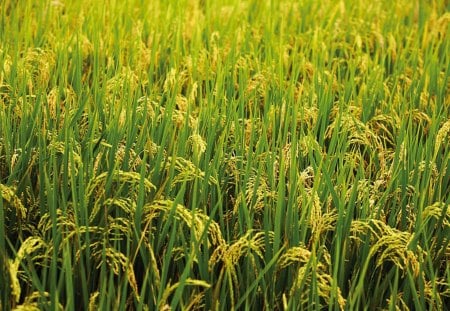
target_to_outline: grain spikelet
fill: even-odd
[[[184,112],[180,110],[176,109],[174,109],[170,117],[175,125],[179,129],[183,128],[186,124],[192,129],[194,129],[194,130],[198,128],[198,121],[199,123],[198,117],[197,117],[191,113]]]
[[[299,184],[307,189],[311,189],[313,187],[315,176],[314,168],[311,166],[309,166],[304,169],[304,170],[300,172],[298,177],[299,183]]]
[[[123,164],[126,156],[129,158],[127,163],[130,171],[137,171],[139,166],[142,164],[142,160],[133,148],[128,148],[124,142],[120,142],[116,150],[115,155],[115,160],[119,168]],[[108,154],[109,150],[112,146],[102,141],[101,144],[101,150],[97,155],[94,162],[94,171],[98,171],[100,169],[106,154]],[[122,111],[125,112],[125,110]]]
[[[407,149],[405,142],[404,141],[400,144],[399,153],[399,160],[402,164],[403,162],[403,168],[406,169],[407,157],[408,156]]]
[[[50,81],[55,63],[55,56],[53,51],[48,49],[44,50],[40,48],[29,48],[26,52],[22,60],[20,65],[23,70],[24,71],[20,71],[23,75],[22,79],[27,80],[27,85],[30,91],[33,93],[34,87],[38,86],[42,87],[46,87]]]
[[[139,303],[140,299],[139,290],[138,285],[134,271],[133,263],[129,262],[126,269],[126,273],[128,282],[134,293],[136,299]]]
[[[407,112],[407,116],[408,114],[416,126],[420,126],[423,130],[426,133],[432,121],[430,117],[424,112],[418,109],[414,109],[412,110]]]
[[[433,218],[438,219],[443,216],[443,213],[445,209],[448,217],[446,218],[450,218],[450,206],[445,207],[445,203],[441,202],[436,202],[431,205],[427,206],[422,212],[422,218],[425,223],[428,219]]]
[[[145,241],[145,245],[148,251],[149,251],[150,259],[150,268],[154,277],[154,284],[156,288],[160,288],[160,286],[161,278],[157,260],[154,252],[152,246],[148,241]],[[144,232],[141,234],[145,234],[145,232]]]
[[[141,178],[141,174],[136,172],[127,172],[119,170],[120,171],[116,171],[111,175],[107,172],[102,173],[91,180],[87,188],[86,197],[87,198],[94,196],[98,198],[104,194],[105,190],[105,185],[108,178],[112,178],[112,181],[117,183],[128,184],[135,186],[139,186]],[[148,193],[157,188],[146,178],[143,178],[143,184],[146,191]]]
[[[209,216],[198,210],[191,211],[182,205],[178,204],[174,207],[174,202],[170,200],[158,200],[150,204],[146,204],[143,208],[145,215],[145,221],[149,223],[155,218],[158,217],[161,211],[164,219],[167,220],[172,210],[174,210],[175,214],[174,216],[179,220],[183,221],[194,233],[197,241],[201,241],[202,234],[207,231],[209,238],[209,242],[213,245],[221,245],[225,244],[219,225],[215,221],[211,220]]]
[[[244,93],[244,97],[249,98],[249,104],[251,109],[256,104],[257,106],[262,108],[266,95],[267,91],[270,89],[272,81],[277,81],[273,72],[266,70],[264,70],[259,73],[255,74],[249,81]]]
[[[311,256],[311,252],[307,249],[301,246],[290,247],[279,259],[278,264],[279,269],[282,269],[287,267],[295,263],[300,263],[305,264],[309,262]]]
[[[94,311],[98,310],[98,299],[100,295],[100,294],[97,290],[90,295],[89,302],[88,310],[90,311]]]
[[[360,113],[360,107],[356,108],[350,107],[350,112],[341,112],[341,117],[334,120],[332,124],[330,124],[326,131],[326,137],[331,138],[336,129],[341,136],[348,135],[349,140],[347,141],[351,144],[364,146],[371,147],[375,146],[381,149],[379,139],[375,133],[364,123],[355,115]],[[351,110],[354,109],[355,111]]]
[[[100,227],[104,230],[103,234],[107,237],[108,241],[122,241],[125,239],[130,238],[130,234],[133,230],[133,225],[131,217],[113,217],[109,215],[107,218],[107,221],[105,227]]]
[[[361,221],[353,221],[350,229],[352,233],[351,238],[361,241],[359,237],[360,234],[371,233],[371,248],[369,252],[370,257],[377,255],[376,266],[380,267],[387,261],[394,263],[399,269],[403,271],[408,267],[410,267],[416,277],[419,275],[420,270],[420,266],[423,260],[423,256],[426,254],[419,245],[415,250],[410,249],[410,244],[414,239],[414,235],[409,232],[401,231],[391,227],[383,222],[378,220],[373,219],[367,222]]]
[[[131,68],[127,67],[122,67],[120,72],[116,75],[108,80],[106,83],[106,92],[109,103],[116,103],[115,99],[122,98],[133,93],[139,85],[139,78],[135,72]]]
[[[154,157],[161,149],[162,148],[155,143],[155,142],[150,139],[148,139],[145,146],[145,151],[152,157]],[[165,150],[164,149],[163,152],[165,158],[166,154]]]
[[[183,283],[179,282],[176,283],[172,285],[169,282],[158,304],[158,309],[161,310],[170,310],[170,306],[168,309],[166,303],[170,295],[182,284],[185,286],[196,286],[201,287],[205,289],[207,289],[211,287],[211,285],[206,282],[202,280],[187,278]],[[190,301],[190,299],[187,300]]]
[[[188,142],[190,143],[193,153],[194,158],[198,160],[201,156],[206,150],[207,145],[205,141],[200,134],[194,134],[189,137]]]
[[[6,53],[3,49],[0,48],[0,50],[1,56],[3,61],[2,70],[0,74],[0,84],[3,84],[5,77],[9,77],[11,72],[12,60],[10,55]]]
[[[311,151],[315,151],[319,153],[319,154],[323,154],[323,152],[322,148],[315,137],[314,137],[310,134],[301,137],[299,144],[299,148],[301,153],[301,155],[306,158]]]
[[[164,82],[163,89],[165,93],[169,92],[174,87],[176,82],[176,78],[177,72],[175,68],[171,68],[169,72],[166,76],[166,78]]]
[[[313,106],[309,107],[308,105],[307,107],[305,102],[304,105],[297,114],[297,127],[306,130],[313,128],[317,122],[319,111],[317,107]],[[300,88],[299,92],[304,92],[302,91],[303,87],[303,84]]]
[[[246,185],[245,193],[245,197],[247,205],[252,207],[256,211],[261,211],[264,207],[268,199],[276,199],[276,192],[270,189],[267,178],[266,176],[257,175],[253,173],[249,178]],[[238,209],[239,202],[236,202],[234,209],[234,213],[237,213]]]
[[[101,202],[96,202],[92,211],[89,217],[89,221],[91,224],[95,224],[95,220],[102,208],[108,210],[108,213],[110,212],[109,209],[113,207],[117,207],[130,217],[134,215],[136,208],[136,204],[133,200],[126,198],[109,198]]]
[[[383,215],[384,213],[380,206],[377,205],[386,188],[387,183],[389,177],[383,175],[378,179],[372,182],[367,179],[360,179],[356,185],[357,189],[357,203],[362,204],[369,203],[370,210],[372,215]],[[352,190],[347,192],[346,200],[349,200],[351,195]],[[356,186],[353,184],[351,189]]]
[[[302,246],[295,246],[287,250],[280,258],[278,262],[278,269],[280,270],[293,265],[297,265],[298,267],[295,279],[290,291],[290,296],[294,297],[298,296],[297,292],[302,286],[304,283],[303,291],[299,298],[302,304],[307,304],[312,275],[314,272],[317,282],[317,289],[319,296],[323,298],[328,304],[334,285],[334,279],[327,273],[330,263],[330,256],[327,250],[324,248],[324,256],[325,262],[311,262],[316,260],[310,251]],[[345,308],[346,301],[343,297],[339,288],[337,288],[337,299],[341,310]],[[310,267],[308,268],[308,263],[315,267],[313,272]]]
[[[205,176],[205,173],[193,163],[185,158],[179,157],[173,158],[168,156],[168,162],[165,169],[169,169],[173,164],[178,174],[173,178],[171,186],[174,187],[178,183],[195,180],[197,178],[203,180]],[[209,184],[218,184],[217,180],[211,175],[208,180]]]
[[[63,246],[68,244],[73,248],[74,239],[79,238],[81,234],[86,233],[100,235],[105,231],[96,226],[77,226],[74,214],[69,209],[65,212],[57,208],[56,213],[56,222],[57,229],[61,234],[62,239],[61,243],[56,251],[60,255],[64,248]],[[43,236],[47,236],[53,228],[54,224],[52,216],[50,213],[45,213],[41,218],[37,226],[39,233]],[[42,257],[45,258],[51,257],[51,253],[54,251],[54,243],[49,243],[47,247],[46,252]],[[76,251],[76,260],[80,259],[82,250],[86,249],[86,245]]]
[[[351,229],[350,229],[352,234],[350,236],[351,239],[354,240],[359,244],[359,243],[363,243],[363,241],[360,236],[368,233],[369,232],[376,234],[375,233],[369,223],[365,221],[354,220],[351,225]]]
[[[204,299],[204,292],[202,292],[200,293],[191,295],[190,300],[185,310],[204,310],[205,308],[204,304],[202,304],[202,302]]]
[[[386,260],[392,262],[403,271],[406,265],[411,267],[415,276],[418,277],[420,270],[420,260],[408,247],[412,239],[410,232],[390,232],[381,237],[372,247],[369,253],[370,256],[380,253],[377,260],[377,267],[382,266]]]
[[[326,273],[323,273],[318,275],[317,279],[318,289],[318,295],[324,299],[328,305],[330,301],[329,298],[331,295],[335,281],[332,277],[332,276]],[[342,295],[341,291],[339,287],[337,287],[337,293],[334,294],[337,295],[337,301],[340,308],[340,310],[344,310],[346,305],[346,300]]]
[[[137,101],[138,106],[137,104],[136,112],[139,116],[144,118],[147,117],[152,120],[156,118],[157,114],[158,108],[159,103],[147,96],[141,96]],[[160,109],[164,107],[159,107]]]
[[[68,147],[66,142],[53,140],[48,144],[48,150],[56,154],[65,155],[67,150],[68,152],[69,160],[73,161],[74,165],[68,165],[67,168],[68,172],[66,173],[70,176],[78,173],[78,169],[82,164],[82,159],[80,155],[81,151],[81,148],[78,143],[70,143]],[[72,171],[72,167],[73,167],[75,171]]]
[[[385,114],[379,113],[369,120],[368,124],[367,124],[370,129],[375,133],[380,141],[383,147],[390,146],[395,146],[395,138],[399,129],[400,122],[400,118],[394,111],[389,114]]]
[[[43,107],[46,113],[52,120],[56,120],[57,116],[61,117],[60,118],[59,125],[60,127],[63,123],[66,111],[70,111],[74,106],[77,99],[76,94],[72,87],[67,87],[60,91],[60,89],[54,86],[47,95],[47,104]],[[47,122],[47,118],[44,118],[43,122]]]
[[[450,129],[450,119],[449,119],[442,125],[437,134],[436,137],[434,149],[435,151],[435,158],[439,150],[442,145],[448,145]],[[443,142],[447,142],[447,144],[443,144]]]
[[[249,230],[238,240],[230,245],[226,243],[219,245],[214,251],[211,257],[209,263],[211,269],[218,261],[223,261],[226,267],[234,269],[234,266],[238,264],[240,258],[250,250],[254,252],[258,256],[263,260],[263,254],[265,242],[265,238],[273,239],[273,234],[271,231],[266,238],[266,232],[258,232],[254,233],[254,230]]]
[[[104,243],[96,242],[91,245],[93,249],[92,256],[96,259],[97,263],[97,269],[99,269],[105,262],[114,274],[118,276],[122,273],[126,273],[127,279],[129,284],[131,288],[134,292],[137,299],[139,302],[139,292],[133,266],[128,257],[124,254],[116,249],[112,247],[100,247]],[[110,241],[114,239],[109,239]]]
[[[15,311],[38,311],[43,309],[44,307],[49,309],[51,304],[50,299],[50,294],[47,292],[39,292],[35,291],[25,297],[24,302],[13,309]],[[64,310],[63,306],[59,303],[58,303],[56,311],[57,310]]]
[[[429,161],[428,163],[424,161],[420,161],[416,167],[416,168],[410,171],[409,176],[411,180],[416,173],[421,174],[425,171],[430,171],[431,173],[432,182],[434,183],[434,179],[438,177],[439,175],[438,168],[437,170],[437,166],[434,161]]]
[[[19,268],[21,261],[31,254],[41,249],[46,247],[45,243],[41,238],[35,237],[29,237],[22,243],[14,259],[15,260],[10,260],[9,268],[9,272],[11,281],[11,293],[16,304],[19,300],[21,295],[21,289],[19,280],[18,276],[19,272]]]
[[[183,37],[188,41],[192,39],[198,29],[202,29],[203,25],[205,18],[200,1],[189,1],[186,5],[186,12],[190,13],[184,15],[182,31]]]
[[[396,303],[395,308],[396,311],[410,311],[410,309],[403,299],[403,292],[399,292],[401,293],[398,293],[395,299]],[[387,299],[387,305],[390,305],[392,296],[391,297]]]
[[[336,211],[326,212],[328,213],[322,213],[322,208],[323,206],[317,193],[314,193],[312,197],[312,205],[310,215],[310,225],[312,229],[312,236],[311,238],[313,243],[318,241],[318,240],[323,233],[334,229],[334,226],[338,216]]]
[[[175,101],[178,111],[185,113],[187,112],[189,107],[188,103],[188,99],[184,96],[180,94],[177,94],[175,100]]]
[[[15,311],[39,311],[41,310],[38,305],[37,303],[24,303],[22,304],[17,306],[12,310]]]
[[[15,212],[16,212],[16,216],[19,220],[23,220],[25,219],[27,210],[26,209],[19,198],[17,197],[16,193],[16,189],[13,187],[2,184],[0,184],[0,195],[2,199],[6,201],[10,207],[14,208]]]
[[[429,223],[434,224],[433,230],[437,230],[440,223],[441,228],[445,230],[450,230],[450,205],[446,204],[442,202],[436,202],[431,205],[426,207],[422,212],[422,226],[425,230],[429,227]],[[442,253],[448,262],[450,258],[450,244],[439,242],[438,236],[433,236],[431,239],[430,252],[429,256],[435,257],[437,253]],[[434,218],[434,222],[430,221]]]
[[[231,305],[234,309],[234,288],[239,289],[239,281],[237,269],[240,259],[245,255],[249,258],[254,267],[255,271],[259,271],[255,265],[255,262],[258,256],[262,261],[263,259],[264,246],[267,238],[271,244],[273,241],[273,232],[269,232],[267,236],[265,232],[256,232],[253,230],[249,230],[238,240],[230,245],[226,243],[219,245],[213,252],[208,263],[210,271],[214,268],[216,264],[220,262],[223,264],[220,275],[227,275],[230,286]]]

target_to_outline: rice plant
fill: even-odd
[[[90,0],[3,0],[0,5],[0,310],[439,310],[450,305],[450,179],[449,6],[446,1],[278,0],[153,0],[96,1]]]

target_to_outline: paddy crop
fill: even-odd
[[[53,1],[3,0],[0,7],[0,310],[128,310],[441,310],[450,304],[450,197],[449,8],[446,1],[400,0],[281,1],[195,0]]]

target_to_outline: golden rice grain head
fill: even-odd
[[[156,101],[152,100],[147,96],[142,96],[137,100],[137,104],[136,113],[137,113],[142,117],[148,118],[152,120],[156,117],[156,112],[158,109],[158,105],[159,105]]]
[[[177,80],[177,71],[175,68],[171,68],[169,72],[167,74],[163,85],[163,89],[165,93],[167,93],[172,90],[173,90]]]
[[[395,302],[396,302],[395,306],[395,310],[398,311],[409,311],[411,310],[408,305],[404,300],[403,297],[404,293],[403,292],[399,292],[395,298]],[[385,304],[390,305],[393,303],[391,303],[392,297],[391,297],[386,300],[387,303]]]
[[[190,90],[189,92],[188,101],[190,105],[194,104],[197,97],[198,89],[198,84],[196,80],[192,85]]]
[[[193,292],[189,298],[189,302],[186,307],[186,310],[203,310],[205,309],[204,300],[205,294],[203,290],[202,292],[198,293]]]
[[[331,211],[326,213],[322,214],[317,218],[313,219],[311,218],[310,224],[312,225],[312,231],[313,235],[311,237],[311,242],[313,243],[319,240],[323,233],[324,233],[335,230],[335,226],[338,216],[336,211]]]
[[[25,54],[23,60],[24,64],[23,65],[29,80],[28,80],[31,85],[29,83],[30,90],[34,90],[34,86],[46,86],[49,84],[55,64],[56,57],[54,52],[49,49],[45,50],[38,48],[28,49]]]
[[[181,157],[169,157],[166,166],[166,170],[170,169],[173,164],[178,174],[173,178],[171,183],[171,187],[173,187],[178,183],[180,183],[197,179],[203,180],[205,176],[205,172],[196,166],[193,162]],[[217,179],[213,176],[209,176],[208,181],[209,184],[218,184]]]
[[[219,261],[223,261],[225,265],[229,268],[236,266],[243,255],[247,255],[249,250],[250,251],[255,254],[263,260],[263,254],[266,237],[273,241],[273,233],[258,232],[254,233],[254,230],[248,230],[244,235],[231,245],[225,243],[221,245],[214,250],[213,254],[210,259],[210,267],[215,266],[213,265]]]
[[[191,229],[194,234],[197,241],[201,241],[201,238],[205,231],[208,233],[208,242],[212,245],[224,245],[225,243],[221,233],[220,226],[207,215],[198,209],[193,211],[178,203],[174,208],[174,202],[170,200],[157,200],[144,206],[145,221],[149,223],[155,218],[159,217],[159,213],[162,212],[162,216],[166,221],[172,210],[175,208],[175,217],[180,220]]]
[[[108,210],[112,209],[117,208],[121,210],[130,217],[134,217],[133,216],[136,210],[136,202],[129,198],[108,198],[102,202],[98,202],[98,204],[95,204],[93,209],[89,217],[89,223],[93,223],[98,214],[102,210]]]
[[[177,94],[175,100],[176,106],[179,111],[183,112],[187,112],[189,107],[189,103],[187,98],[183,95],[181,94]]]
[[[310,192],[309,202],[311,207],[310,208],[310,215],[309,220],[313,235],[320,234],[320,220],[322,217],[322,206],[319,195],[315,191],[311,193]]]
[[[449,135],[450,131],[450,119],[448,119],[441,127],[438,132],[436,136],[435,144],[434,148],[435,152],[435,158],[441,146],[445,146],[446,145],[448,146],[449,139],[450,139]]]
[[[414,235],[406,231],[401,231],[391,227],[382,221],[372,219],[368,221],[353,221],[351,226],[352,238],[361,241],[359,237],[360,234],[364,234],[371,233],[371,243],[372,245],[369,252],[370,257],[375,256],[377,257],[376,266],[380,267],[387,261],[394,263],[399,269],[403,271],[407,268],[411,268],[411,269],[416,278],[419,274],[425,253],[419,245],[414,251],[410,249],[410,244],[414,239]]]
[[[20,297],[21,293],[21,288],[18,276],[19,271],[18,270],[19,266],[14,264],[14,260],[8,260],[9,264],[7,264],[7,265],[9,269],[10,281],[11,293],[12,297],[16,303],[19,302]]]
[[[331,292],[336,291],[338,303],[341,310],[344,310],[346,302],[345,298],[342,296],[340,288],[334,284],[334,279],[327,273],[328,267],[328,263],[318,262],[312,262],[312,266],[315,266],[315,268],[308,267],[308,263],[315,259],[308,250],[301,247],[294,247],[286,252],[285,256],[280,259],[282,266],[285,267],[293,263],[298,263],[300,264],[296,272],[295,278],[290,291],[290,295],[298,296],[298,291],[301,287],[303,290],[300,299],[302,304],[308,304],[308,297],[312,280],[313,272],[315,275],[318,295],[324,300],[326,304],[330,303]],[[329,254],[325,256],[326,262],[330,261]]]
[[[318,282],[317,281],[318,287],[318,292],[319,296],[323,298],[328,305],[330,302],[331,293],[333,290],[335,281],[330,275],[325,273],[321,273],[317,278]],[[336,288],[337,299],[340,310],[345,310],[346,300],[342,295],[340,288],[337,286],[335,286]]]
[[[10,55],[5,53],[5,51],[4,50],[0,48],[0,54],[2,54],[3,62],[2,72],[0,74],[0,84],[3,84],[4,79],[9,79],[9,76],[11,72],[12,60]]]
[[[53,87],[47,95],[47,105],[44,106],[44,108],[51,119],[55,119],[58,113],[63,111],[65,107],[65,103],[60,98],[60,92],[58,87]]]
[[[444,216],[444,220],[446,218],[450,218],[450,206],[446,206],[444,202],[436,202],[431,205],[427,206],[422,212],[421,215],[424,223],[425,222],[432,218],[439,219],[443,216]],[[447,211],[447,215],[443,215],[445,209]]]
[[[9,207],[14,209],[16,213],[16,217],[20,220],[24,220],[26,217],[27,210],[26,209],[19,198],[16,194],[16,190],[17,191],[15,187],[5,185],[0,183],[0,195],[3,200],[7,202]]]
[[[255,257],[259,257],[263,260],[263,254],[266,237],[266,232],[258,232],[254,234],[254,230],[249,230],[238,240],[230,245],[225,243],[216,247],[212,254],[208,263],[209,270],[211,271],[217,263],[221,262],[223,265],[220,273],[221,275],[226,274],[229,281],[232,285],[230,288],[230,295],[232,308],[234,308],[235,292],[233,289],[239,290],[239,281],[238,274],[236,269],[238,265],[240,258],[245,255],[249,258],[253,265],[254,271],[258,270],[255,263]],[[273,232],[269,232],[267,237],[273,244]]]
[[[302,171],[298,174],[299,185],[308,189],[311,189],[313,186],[315,178],[315,174],[314,169],[312,166],[308,166]]]
[[[48,150],[54,154],[66,155],[68,150],[69,161],[73,161],[74,165],[68,165],[67,170],[68,176],[77,175],[80,165],[82,167],[81,148],[78,142],[70,142],[68,149],[67,146],[67,142],[59,141],[52,139],[48,146]]]
[[[161,311],[171,311],[172,309],[169,304],[165,304],[163,305],[158,309]]]
[[[351,233],[350,238],[355,241],[359,244],[363,242],[363,240],[359,237],[370,232],[376,236],[377,236],[377,232],[373,229],[369,222],[360,220],[353,220],[350,227],[350,231]]]
[[[171,310],[170,306],[167,305],[167,301],[172,293],[180,286],[181,282],[178,282],[174,284],[172,286],[170,282],[169,282],[166,287],[161,298],[161,299],[158,304],[158,309],[161,310]],[[200,287],[204,289],[208,289],[212,286],[210,284],[202,280],[187,278],[183,283],[183,285],[188,286],[196,286]]]
[[[16,91],[11,85],[7,83],[2,81],[3,77],[0,72],[0,108],[7,110],[6,109],[7,105],[11,103],[12,96],[14,96],[14,92]],[[4,113],[7,111],[3,111]]]
[[[102,242],[96,242],[91,244],[92,252],[92,257],[96,260],[97,264],[96,268],[99,269],[105,262],[109,268],[114,274],[118,276],[122,272],[126,271],[128,264],[128,258],[126,255],[112,247],[104,247]]]
[[[135,274],[133,265],[130,261],[126,269],[126,273],[128,282],[134,293],[134,295],[137,301],[139,302],[140,300],[139,290],[138,285]]]
[[[91,311],[97,311],[98,309],[98,302],[100,295],[101,294],[97,291],[96,291],[92,293],[91,294],[89,300],[88,310]]]
[[[295,246],[297,247],[292,247],[290,248],[284,253],[280,257],[277,263],[279,269],[282,269],[287,267],[295,263],[298,263],[305,264],[309,262],[311,256],[311,252],[306,248],[301,246]]]
[[[307,134],[309,135],[302,136],[299,143],[298,149],[300,149],[300,152],[303,157],[307,157],[308,155],[311,151],[315,151],[319,153],[319,154],[323,154],[323,152],[322,148],[315,137],[314,138],[311,134]]]
[[[153,276],[154,284],[155,288],[160,288],[160,284],[161,280],[160,271],[158,264],[158,262],[155,254],[153,250],[153,247],[146,238],[145,233],[146,235],[146,230],[143,230],[141,240],[145,241],[143,242],[150,255],[150,264],[149,269],[150,269]],[[137,248],[138,252],[139,248]]]
[[[249,178],[246,185],[245,192],[245,200],[248,206],[250,206],[254,211],[259,212],[264,208],[266,200],[276,199],[276,192],[271,189],[268,181],[267,176],[254,173]],[[235,203],[234,213],[236,213],[241,200],[241,195]]]
[[[109,172],[104,172],[90,180],[87,189],[86,194],[86,198],[88,199],[94,196],[98,199],[101,199],[101,195],[103,195],[105,190],[104,187],[108,178],[112,179],[112,181],[121,184],[127,184],[135,186],[139,186],[142,177],[140,173],[136,172],[128,172],[119,170],[113,172],[111,177],[110,176]],[[144,190],[149,193],[157,188],[146,178],[143,178],[143,182]]]
[[[50,308],[51,303],[50,294],[47,292],[41,292],[35,291],[25,297],[23,303],[17,306],[13,309],[14,311],[18,310],[27,311],[34,311],[34,310],[38,311],[43,309],[44,308]],[[64,310],[64,309],[61,303],[58,303],[55,310]]]
[[[192,134],[188,139],[188,141],[190,144],[194,154],[194,157],[198,159],[206,150],[207,144],[206,142],[201,135],[197,134]]]
[[[19,302],[21,294],[21,288],[19,280],[19,270],[20,264],[24,258],[41,249],[46,247],[45,242],[41,238],[35,237],[28,237],[21,245],[14,259],[9,259],[9,271],[10,279],[11,293],[15,302]]]
[[[74,234],[77,228],[74,214],[71,210],[67,209],[67,211],[63,211],[60,209],[56,209],[56,224],[59,230],[63,233],[69,233]],[[54,225],[52,215],[48,212],[42,215],[37,226],[37,230],[44,235],[52,230]]]
[[[145,150],[150,156],[154,156],[157,154],[161,147],[159,146],[153,141],[149,138],[148,138],[145,145]]]
[[[117,108],[117,107],[121,101],[115,99],[122,99],[126,96],[134,93],[140,84],[140,80],[138,76],[134,70],[129,67],[122,67],[120,71],[106,82],[106,92],[108,103],[113,104],[113,106]]]

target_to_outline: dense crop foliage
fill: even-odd
[[[165,310],[296,310],[300,309],[359,310],[441,310],[450,304],[450,180],[449,9],[447,1],[401,0],[300,0],[215,0],[113,0],[105,1],[83,0],[2,0],[0,8],[0,310],[94,310],[98,309]]]

